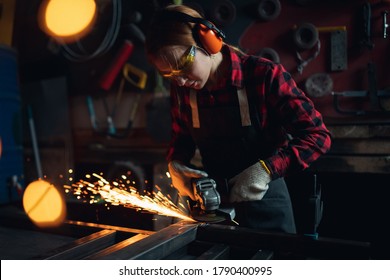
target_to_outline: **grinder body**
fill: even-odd
[[[191,210],[193,218],[198,221],[214,223],[222,222],[227,220],[232,221],[235,217],[235,209],[232,207],[221,207],[221,197],[217,189],[217,185],[215,180],[211,178],[197,178],[192,180],[192,185],[196,200],[197,204]]]
[[[202,210],[206,212],[213,211],[219,208],[221,201],[220,195],[216,188],[217,186],[215,180],[208,178],[199,178],[192,180],[192,185],[196,200],[199,204],[199,206]]]

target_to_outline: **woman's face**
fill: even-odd
[[[155,66],[162,76],[171,80],[179,86],[184,86],[198,90],[204,87],[209,78],[211,69],[211,60],[209,55],[202,49],[194,46],[190,47],[180,46],[169,46],[162,49],[154,59],[153,62]]]

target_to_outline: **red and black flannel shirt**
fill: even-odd
[[[236,97],[236,91],[226,90],[221,95],[221,89],[229,89],[231,85],[242,88],[250,79],[251,88],[255,88],[258,96],[258,113],[262,114],[260,126],[265,129],[269,126],[269,114],[276,115],[290,139],[287,144],[281,145],[276,153],[272,156],[263,160],[271,172],[271,176],[275,179],[283,176],[293,171],[306,169],[313,162],[330,149],[331,143],[330,134],[323,122],[321,114],[315,109],[311,100],[297,87],[296,83],[282,65],[273,63],[261,58],[256,58],[256,63],[248,63],[249,56],[237,53],[233,48],[225,45],[223,51],[225,59],[231,57],[231,72],[217,88],[219,94],[213,95],[205,89],[198,91],[198,102],[210,106],[218,105]],[[171,90],[172,107],[171,111],[172,119],[172,137],[167,156],[168,162],[172,160],[179,160],[185,163],[189,163],[195,153],[196,147],[189,132],[188,126],[192,125],[190,115],[182,112],[183,101],[185,106],[189,106],[189,98],[183,98],[189,94],[189,88],[179,87],[172,83]],[[247,81],[243,80],[245,76]]]

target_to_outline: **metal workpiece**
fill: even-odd
[[[119,260],[128,259],[162,259],[180,248],[185,246],[195,240],[198,224],[186,222],[178,222],[151,235],[133,244],[128,245],[124,242],[115,246],[115,250],[106,254],[95,255],[100,259],[115,259]]]
[[[42,259],[61,260],[77,259],[81,259],[89,255],[115,243],[116,231],[112,230],[105,229],[105,230],[100,231],[79,239],[73,242],[62,247],[60,247],[52,251],[47,252],[47,256],[41,256]]]
[[[229,257],[229,253],[230,249],[228,245],[224,244],[214,244],[210,249],[206,251],[197,258],[199,260],[207,260],[224,259],[228,259]]]
[[[80,228],[88,228],[103,229],[107,229],[114,230],[118,232],[128,233],[135,234],[149,235],[155,233],[155,231],[142,229],[125,227],[121,226],[109,225],[90,222],[78,221],[70,220],[66,220],[64,224],[76,226]]]
[[[147,235],[142,234],[138,234],[134,236],[115,244],[111,244],[111,246],[105,248],[95,253],[90,255],[83,259],[88,259],[92,260],[97,259],[103,259],[112,258],[112,255],[114,255],[121,251],[122,249],[126,248],[143,239],[147,237]]]
[[[131,244],[144,238],[154,233],[153,231],[144,230],[115,226],[86,222],[69,220],[64,223],[63,228],[64,233],[74,235],[74,234],[78,235],[84,232],[88,234],[65,245],[36,256],[34,259],[70,260],[87,259],[95,259],[104,253],[111,252],[113,247],[116,248],[121,245],[123,246]],[[97,232],[89,233],[92,231],[96,231]]]
[[[370,244],[366,242],[354,241],[320,237],[315,239],[303,235],[272,232],[221,224],[180,221],[154,233],[149,231],[135,233],[133,229],[122,231],[120,227],[113,229],[105,228],[97,232],[76,240],[72,243],[46,253],[39,259],[87,259],[94,260],[98,259],[113,260],[139,260],[168,259],[179,260],[183,259],[200,260],[229,259],[364,259],[370,259]]]
[[[209,242],[215,242],[228,244],[231,246],[239,246],[239,247],[273,251],[276,258],[313,259],[368,259],[370,255],[370,243],[366,242],[329,238],[320,237],[316,240],[303,235],[272,232],[252,229],[242,227],[230,226],[215,224],[203,224],[198,227],[197,236],[197,240],[206,240]]]
[[[27,234],[31,235],[31,230],[35,231],[36,235],[42,234],[40,253],[28,257],[28,259],[77,260],[83,259],[94,260],[185,260],[248,259],[346,259],[371,259],[370,243],[366,242],[319,237],[315,239],[299,234],[289,234],[252,229],[237,226],[214,223],[205,223],[182,221],[172,224],[158,231],[154,231],[110,225],[68,220],[61,227],[54,229],[42,229],[22,227],[29,230]],[[54,247],[56,237],[65,236],[68,241]],[[12,220],[18,228],[23,225],[18,219]],[[2,219],[2,225],[10,227],[12,223],[8,224],[6,219]],[[52,244],[50,250],[42,250],[48,243]],[[52,240],[46,236],[53,236]],[[52,233],[49,235],[43,233]]]

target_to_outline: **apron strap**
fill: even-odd
[[[238,99],[239,103],[241,119],[242,126],[251,126],[251,121],[249,109],[247,93],[245,87],[241,89],[238,89],[237,91]]]
[[[195,90],[191,88],[190,93],[190,103],[192,115],[192,119],[193,127],[196,128],[200,128],[200,124],[198,107],[197,100],[197,94]]]
[[[241,121],[241,123],[243,127],[247,126],[251,126],[251,121],[249,108],[248,101],[247,93],[245,88],[241,88],[243,89],[237,89],[237,93],[239,105]],[[193,127],[196,128],[200,128],[200,123],[198,106],[197,101],[197,93],[194,89],[190,89],[190,104],[192,115],[192,119]]]

